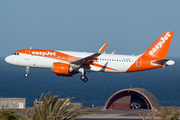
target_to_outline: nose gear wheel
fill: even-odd
[[[26,67],[26,72],[24,76],[27,77],[29,76],[28,72],[29,74],[29,67]]]

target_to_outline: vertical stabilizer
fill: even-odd
[[[154,43],[142,56],[145,57],[151,57],[165,59],[168,52],[169,47],[171,42],[171,40],[173,36],[174,31],[166,31],[160,36],[161,37],[157,39]]]

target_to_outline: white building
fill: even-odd
[[[25,108],[25,104],[26,98],[0,98],[0,109],[21,109]]]

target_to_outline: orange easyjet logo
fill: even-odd
[[[166,39],[167,41],[170,36],[171,38],[171,33],[170,35],[168,31],[165,36],[160,38],[160,41],[156,44],[154,48],[152,48],[152,49],[149,53],[149,55],[154,56],[154,53],[160,48],[161,48],[166,41]]]

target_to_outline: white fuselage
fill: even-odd
[[[97,58],[99,59],[95,62],[93,62],[99,64],[97,65],[93,65],[89,66],[92,68],[88,69],[85,69],[86,72],[126,72],[127,70],[140,56],[132,56],[124,55],[106,54],[102,54]],[[74,61],[74,59],[72,58],[66,58],[62,56],[59,56],[45,57],[42,55],[29,55],[21,53],[18,54],[20,55],[11,55],[5,58],[6,62],[10,63],[10,64],[24,67],[41,68],[53,69],[53,63],[57,62],[64,63],[70,63],[70,61]],[[94,53],[81,52],[77,52],[61,51],[57,51],[59,52],[67,54],[71,56],[75,56],[80,59],[88,56],[93,54]],[[106,68],[101,67],[98,65],[105,66]],[[58,58],[62,58],[61,60],[56,59]],[[107,67],[111,68],[113,69],[107,69]]]

